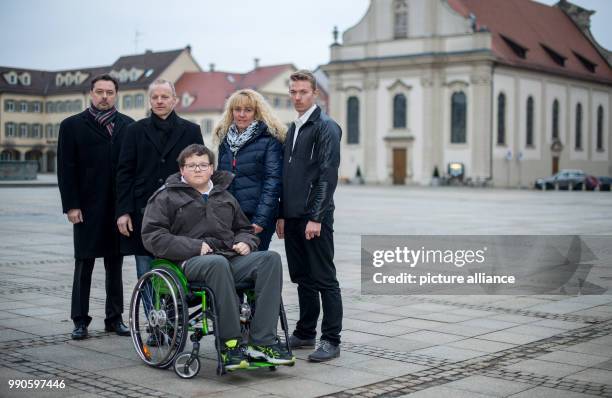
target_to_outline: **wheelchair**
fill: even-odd
[[[149,366],[165,369],[173,365],[176,375],[187,380],[194,377],[199,373],[201,366],[199,356],[200,340],[207,335],[214,335],[217,361],[216,374],[222,375],[227,373],[221,355],[222,343],[217,332],[218,316],[214,292],[204,284],[188,282],[181,269],[169,260],[157,259],[152,262],[152,269],[139,279],[131,297],[129,321],[132,340],[137,354]],[[249,330],[255,309],[254,284],[235,287],[240,300],[240,318],[243,341],[248,341]],[[284,339],[280,339],[290,354],[287,318],[281,298],[279,313],[280,323]],[[251,361],[248,369],[267,368],[275,371],[277,365],[262,361]],[[184,351],[188,336],[192,343],[192,351]],[[190,314],[189,307],[195,308]]]

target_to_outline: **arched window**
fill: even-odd
[[[558,139],[559,137],[559,104],[558,100],[555,99],[553,103],[552,114],[552,138],[554,139]]]
[[[453,93],[451,100],[451,143],[466,143],[466,129],[467,103],[466,96],[462,91]]]
[[[359,144],[359,101],[357,97],[352,96],[347,99],[347,144]]]
[[[527,100],[526,111],[526,147],[534,147],[534,101],[532,96],[529,96]]]
[[[406,0],[395,0],[394,5],[394,38],[404,38],[408,37],[408,8]]]
[[[506,118],[506,97],[504,93],[500,93],[498,96],[497,106],[497,145],[504,145],[506,142],[505,138],[506,128],[505,124]]]
[[[393,127],[398,129],[407,127],[406,118],[406,113],[407,109],[406,104],[406,98],[404,94],[396,94],[393,99]]]
[[[582,107],[581,103],[576,104],[575,125],[575,149],[577,150],[581,150],[582,148]]]
[[[604,150],[603,135],[603,107],[600,105],[597,110],[597,120],[596,141],[596,147],[598,151],[602,151]]]

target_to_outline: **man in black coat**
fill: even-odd
[[[119,235],[114,222],[115,208],[115,186],[116,166],[121,145],[128,125],[134,120],[118,112],[115,106],[118,89],[118,82],[109,75],[101,75],[92,79],[90,92],[91,103],[87,110],[64,120],[60,126],[58,146],[58,183],[60,191],[63,211],[73,226],[74,237],[75,269],[72,292],[71,315],[75,328],[72,334],[72,339],[85,339],[88,335],[87,328],[92,318],[88,315],[91,280],[95,259],[103,256],[106,275],[106,308],[105,329],[121,335],[130,335],[129,330],[123,323],[122,257],[119,251]]]
[[[116,224],[122,236],[120,246],[123,255],[135,254],[137,277],[139,278],[150,269],[150,262],[154,259],[142,244],[141,229],[144,211],[150,196],[166,181],[167,177],[179,171],[177,159],[181,151],[190,144],[203,144],[202,134],[199,126],[179,117],[173,110],[178,102],[174,85],[169,81],[158,79],[149,86],[149,97],[152,115],[135,123],[128,128],[119,158],[117,178],[117,195]]]
[[[322,302],[323,313],[320,344],[316,350],[307,357],[312,362],[328,361],[340,355],[340,334],[342,326],[343,309],[340,289],[333,260],[334,253],[333,234],[334,193],[338,178],[341,130],[337,123],[327,116],[315,103],[317,93],[316,80],[310,71],[297,71],[290,76],[290,96],[299,117],[290,127],[285,145],[280,216],[277,222],[277,233],[280,239],[284,238],[289,271],[292,282],[297,283],[300,314],[295,330],[289,340],[291,348],[313,347],[315,343],[317,321],[320,313]]]

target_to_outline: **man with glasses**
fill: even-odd
[[[71,317],[75,325],[71,338],[77,340],[88,338],[88,326],[92,319],[89,315],[89,302],[92,274],[96,258],[103,257],[106,276],[106,306],[105,329],[123,336],[130,335],[129,330],[122,321],[123,304],[122,263],[123,259],[119,252],[119,236],[115,224],[115,181],[116,165],[120,148],[128,126],[133,120],[117,111],[115,104],[117,99],[118,83],[112,76],[105,74],[94,77],[91,82],[90,93],[91,102],[87,110],[61,121],[58,144],[58,168],[57,173],[63,211],[73,225],[75,268],[72,290]]]
[[[203,144],[202,134],[199,126],[180,117],[173,111],[178,102],[174,85],[169,81],[158,79],[151,84],[148,92],[151,110],[150,116],[135,123],[128,129],[119,159],[117,179],[117,208],[115,218],[121,236],[121,251],[123,255],[135,254],[137,278],[150,270],[150,262],[154,259],[143,245],[140,234],[143,214],[148,199],[165,181],[167,177],[179,171],[176,160],[179,153],[187,146],[194,143]]]
[[[219,333],[222,343],[221,353],[226,369],[248,368],[250,358],[279,365],[291,365],[296,361],[277,339],[277,328],[281,297],[282,279],[282,266],[279,254],[272,251],[256,251],[259,241],[248,218],[244,215],[237,201],[227,190],[234,176],[226,171],[214,171],[214,155],[211,150],[202,145],[193,144],[185,148],[178,157],[180,172],[169,176],[165,185],[155,192],[149,201],[144,214],[142,237],[145,248],[158,257],[179,263],[189,282],[205,282],[214,293],[219,314]],[[235,292],[235,285],[244,282],[253,282],[256,299],[254,317],[250,327],[249,346],[241,345],[241,336],[238,298]]]

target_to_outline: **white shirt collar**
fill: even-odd
[[[304,114],[296,119],[295,124],[300,127],[308,120],[317,107],[317,105],[313,104]]]
[[[213,180],[209,179],[208,183],[208,187],[209,189],[205,192],[201,194],[211,195],[210,194],[214,186],[212,181]],[[189,185],[187,181],[186,181],[182,175],[181,176],[181,182],[185,183],[185,184]]]

